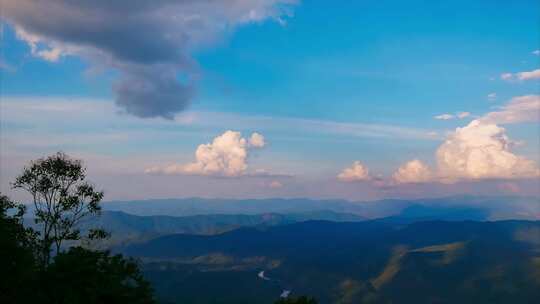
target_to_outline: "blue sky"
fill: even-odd
[[[2,48],[2,154],[3,162],[2,191],[9,191],[9,181],[27,160],[60,150],[88,159],[88,165],[111,161],[110,170],[94,169],[96,182],[114,180],[114,176],[127,174],[135,180],[147,183],[153,178],[171,186],[128,195],[111,189],[110,199],[120,199],[162,196],[305,196],[368,199],[390,196],[407,196],[415,186],[414,196],[455,194],[455,182],[493,184],[485,190],[504,189],[506,184],[522,185],[526,194],[537,193],[537,176],[500,163],[508,171],[486,172],[472,176],[446,173],[460,180],[441,184],[436,152],[455,130],[500,109],[517,97],[532,96],[527,102],[537,110],[539,87],[538,76],[520,79],[519,73],[540,69],[539,42],[540,7],[537,1],[455,1],[444,3],[432,1],[344,1],[332,6],[327,0],[285,4],[281,1],[248,1],[226,16],[215,16],[220,7],[186,7],[207,18],[208,28],[180,29],[193,36],[181,50],[187,54],[187,63],[173,62],[177,83],[193,85],[194,93],[186,110],[174,111],[175,120],[144,116],[122,108],[115,82],[123,78],[141,80],[140,75],[131,75],[135,65],[149,68],[147,63],[130,61],[126,45],[103,57],[112,47],[101,41],[86,41],[75,34],[33,28],[41,18],[35,11],[24,11],[14,2],[9,5],[3,21]],[[265,137],[265,146],[261,149],[246,148],[248,169],[228,178],[220,171],[188,173],[179,169],[173,174],[147,174],[148,168],[193,162],[198,145],[208,143],[228,130],[239,131],[246,140],[253,131]],[[503,151],[537,163],[539,151],[538,119],[527,118],[507,123],[493,122],[504,129],[510,145]],[[404,184],[392,181],[393,174],[402,164],[417,158],[431,170],[430,177]],[[368,175],[357,175],[347,183],[335,178],[355,161],[370,169]],[[57,47],[64,54],[51,62],[31,50],[34,35],[39,48]],[[179,179],[193,183],[194,192],[172,189]],[[433,117],[444,114],[455,115],[463,112],[465,117],[442,120]],[[263,177],[249,171],[259,168],[272,172]],[[441,190],[425,192],[429,183],[436,183]],[[306,190],[320,187],[324,183],[327,192]],[[70,27],[60,14],[56,21]],[[23,29],[27,35],[15,34],[15,28]],[[215,185],[213,189],[203,187],[209,180]],[[252,17],[245,21],[244,8]],[[152,41],[141,38],[144,47]],[[501,76],[505,73],[513,73],[507,80]],[[38,145],[36,138],[49,139]],[[85,7],[68,7],[84,12]],[[122,188],[113,184],[106,188]]]

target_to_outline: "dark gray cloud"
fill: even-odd
[[[156,117],[173,118],[175,113],[182,111],[188,106],[194,94],[197,75],[197,64],[191,60],[189,54],[195,49],[209,45],[225,33],[231,31],[238,25],[272,19],[281,22],[281,17],[288,14],[288,5],[294,4],[296,0],[106,0],[2,0],[2,18],[14,27],[19,37],[30,45],[33,54],[53,62],[64,56],[80,56],[96,64],[118,70],[120,75],[113,86],[117,104],[126,112],[141,117]]]
[[[132,70],[132,69],[124,70],[119,80],[113,84],[113,88],[116,98],[116,103],[128,113],[139,117],[146,118],[160,116],[167,119],[174,119],[173,114],[185,110],[194,94],[194,86],[190,83],[184,84],[177,79],[176,70],[171,70],[167,67],[152,67],[152,68]]]

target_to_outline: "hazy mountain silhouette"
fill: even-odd
[[[103,204],[104,210],[121,211],[136,215],[158,215],[181,216],[216,214],[236,214],[252,215],[268,213],[278,213],[282,214],[311,212],[316,211],[329,211],[353,214],[366,218],[379,218],[399,215],[403,211],[409,207],[417,205],[432,208],[464,210],[464,209],[477,210],[478,214],[474,215],[474,219],[500,220],[505,219],[520,219],[535,220],[540,218],[540,206],[539,199],[534,197],[492,197],[470,196],[453,196],[455,197],[409,200],[385,200],[366,202],[352,202],[344,200],[279,199],[250,199],[244,200],[222,199],[208,199],[196,198],[109,202]]]

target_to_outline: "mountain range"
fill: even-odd
[[[279,199],[251,200],[204,199],[180,199],[115,202],[104,202],[101,216],[87,218],[80,225],[81,230],[99,227],[111,232],[111,238],[102,245],[115,252],[136,258],[140,261],[145,277],[150,280],[161,303],[273,303],[282,294],[314,296],[322,303],[534,303],[540,294],[540,201],[532,197],[484,197],[462,196],[457,197],[411,200],[385,200],[373,202],[353,202],[337,200]]]
[[[300,213],[283,214],[271,213],[249,215],[241,214],[216,214],[185,216],[181,217],[157,215],[151,216],[141,216],[129,214],[121,211],[103,211],[100,216],[91,217],[86,219],[81,223],[80,228],[85,231],[91,228],[103,228],[112,235],[107,244],[114,244],[136,242],[170,234],[183,234],[206,235],[218,234],[239,228],[256,226],[260,227],[281,225],[311,220],[323,220],[339,222],[352,222],[365,220],[361,217],[353,214],[339,213],[331,211],[316,211]]]
[[[284,291],[291,291],[292,295],[309,294],[324,303],[533,303],[540,298],[540,221],[499,221],[495,222],[455,221],[435,221],[417,222],[404,225],[381,221],[347,222],[308,221],[265,228],[244,227],[218,235],[170,235],[114,249],[119,252],[139,258],[144,264],[145,276],[151,281],[163,303],[272,303]]]
[[[252,215],[270,213],[286,214],[295,213],[302,213],[318,211],[329,211],[352,214],[368,219],[373,219],[398,215],[404,210],[412,206],[420,206],[448,211],[461,209],[475,212],[485,220],[499,220],[514,219],[535,220],[540,219],[540,199],[535,197],[509,196],[505,197],[473,196],[455,196],[449,197],[408,200],[391,199],[365,202],[355,202],[343,200],[279,199],[247,199],[243,200],[190,198],[180,199],[160,199],[133,201],[120,201],[104,202],[102,205],[105,211],[122,211],[130,214],[147,216],[152,215],[184,216],[218,214],[236,214]]]

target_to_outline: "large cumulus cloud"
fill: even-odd
[[[429,182],[433,180],[433,175],[430,168],[419,160],[413,160],[406,163],[399,168],[392,176],[394,181],[400,184],[411,183],[420,183]]]
[[[341,181],[347,182],[362,181],[366,181],[371,179],[371,177],[369,173],[369,169],[363,164],[359,161],[354,161],[352,165],[350,167],[343,169],[343,171],[336,177]]]
[[[458,128],[448,136],[444,143],[439,147],[436,154],[439,178],[443,180],[497,178],[524,178],[538,176],[539,171],[536,163],[519,155],[514,154],[511,150],[513,143],[506,134],[506,129],[500,126],[501,125],[531,122],[536,122],[540,120],[540,95],[525,95],[512,98],[507,104],[474,120],[464,127]]]
[[[506,129],[500,125],[534,122],[538,122],[540,118],[540,95],[525,95],[512,98],[507,104],[472,121],[466,126],[457,128],[452,132],[450,132],[445,140],[436,151],[437,168],[435,173],[431,174],[431,169],[418,160],[410,161],[398,169],[393,177],[398,183],[441,182],[453,182],[461,180],[500,179],[527,178],[538,177],[540,172],[535,162],[512,152],[513,141],[506,135]]]
[[[479,120],[474,120],[466,126],[455,130],[438,149],[436,154],[439,173],[440,177],[444,180],[465,179],[498,178],[517,178],[530,177],[538,175],[538,170],[534,162],[511,152],[511,142],[505,133],[505,129],[494,124],[486,123]]]
[[[270,19],[283,22],[282,18],[289,13],[289,5],[294,4],[295,0],[119,0],[112,1],[100,0],[89,1],[77,0],[2,0],[2,18],[14,27],[18,37],[27,42],[33,55],[49,61],[56,61],[67,55],[79,56],[103,67],[113,68],[120,73],[113,87],[117,103],[125,112],[141,117],[158,117],[170,118],[187,107],[194,93],[197,76],[197,64],[189,56],[194,49],[206,46],[240,25]]]
[[[150,168],[146,170],[146,173],[179,174],[190,175],[218,176],[227,177],[236,177],[248,174],[248,166],[247,162],[249,150],[253,148],[261,148],[265,146],[265,141],[263,135],[254,132],[249,139],[244,138],[240,132],[233,131],[229,130],[214,138],[211,143],[203,144],[199,145],[195,153],[195,162],[184,164],[172,164],[167,166]],[[252,174],[259,174],[257,171]]]

